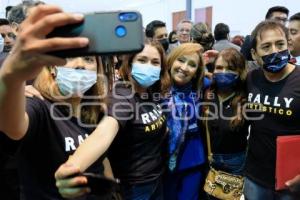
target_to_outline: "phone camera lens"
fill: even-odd
[[[127,33],[127,31],[125,27],[123,26],[117,26],[115,30],[115,34],[119,37],[124,37]]]
[[[133,21],[137,20],[138,17],[136,13],[132,12],[127,12],[129,13],[121,13],[119,16],[120,21],[127,22]]]

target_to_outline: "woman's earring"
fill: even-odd
[[[50,73],[54,79],[55,78],[56,78],[57,71],[56,67],[51,67],[49,69]]]

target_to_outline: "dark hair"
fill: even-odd
[[[214,40],[215,40],[211,32],[211,30],[208,24],[200,22],[201,23],[194,24],[191,30],[191,33],[190,33],[192,40],[194,43],[198,43],[203,46],[204,50],[204,51],[212,49],[212,47],[214,44]]]
[[[280,12],[284,13],[288,16],[289,15],[289,11],[286,7],[280,6],[276,6],[269,8],[269,9],[266,14],[265,19],[270,19],[272,16],[273,12]]]
[[[215,27],[214,32],[215,40],[218,40],[227,39],[227,35],[228,35],[230,31],[229,26],[223,23],[218,23]]]
[[[252,31],[251,36],[251,41],[252,43],[251,48],[255,50],[256,50],[257,44],[257,37],[261,37],[261,33],[267,30],[271,30],[270,29],[274,30],[278,30],[282,31],[285,34],[287,41],[289,36],[288,30],[285,26],[278,22],[274,20],[266,20],[261,22],[255,27],[256,28]]]
[[[164,22],[157,20],[155,20],[153,21],[148,24],[147,25],[145,31],[146,36],[150,38],[153,38],[155,34],[156,29],[162,27],[166,27],[166,24]]]
[[[160,80],[150,87],[149,90],[154,93],[159,93],[163,95],[164,95],[169,91],[170,85],[170,78],[168,72],[168,67],[166,63],[166,59],[165,52],[161,44],[157,41],[153,41],[145,40],[144,45],[149,45],[157,49],[161,59],[161,65]],[[132,68],[132,64],[134,57],[139,53],[134,54],[124,55],[122,59],[122,64],[119,70],[120,75],[123,80],[125,81],[129,81],[130,79],[131,72]]]
[[[168,39],[169,43],[174,43],[174,41],[172,41],[173,34],[174,35],[175,35],[177,34],[176,30],[174,30],[170,32],[168,36]]]
[[[231,70],[238,72],[240,79],[234,91],[235,91],[235,95],[232,101],[231,100],[231,105],[234,111],[236,116],[230,120],[230,126],[233,128],[238,127],[244,124],[244,119],[242,114],[243,104],[246,103],[246,92],[245,94],[246,88],[247,66],[246,60],[245,59],[243,55],[239,51],[234,48],[229,48],[221,51],[216,59],[216,61],[221,57],[226,62],[227,62],[230,67]],[[215,83],[213,82],[210,90],[214,91],[216,87]]]
[[[7,18],[10,24],[14,22],[19,24],[23,22],[25,20],[27,13],[28,9],[42,4],[46,4],[44,2],[40,1],[26,0],[28,1],[23,1],[23,2],[17,5],[12,7],[9,12]]]
[[[300,21],[300,12],[297,13],[290,17],[289,21],[294,21],[295,20]]]
[[[5,25],[9,25],[9,24],[8,20],[4,18],[0,18],[0,26]]]
[[[14,7],[12,6],[7,6],[5,9],[5,17],[7,18],[9,11]]]

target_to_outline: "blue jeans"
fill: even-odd
[[[245,163],[245,152],[240,152],[242,153],[226,154],[213,154],[213,156],[212,167],[216,169],[217,170],[221,170],[225,172],[231,173],[237,175],[242,175]]]
[[[293,196],[293,194],[286,190],[284,191],[274,191],[273,189],[269,188],[267,188],[258,184],[246,177],[245,180],[244,192],[245,200],[297,200],[295,199],[299,200],[300,198],[295,196]]]
[[[123,185],[121,186],[122,190],[122,196],[124,200],[163,200],[163,192],[161,178],[158,178],[160,179],[147,183],[131,185]]]

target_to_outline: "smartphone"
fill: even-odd
[[[112,179],[105,177],[105,176],[92,173],[84,173],[81,175],[86,177],[88,181],[87,186],[88,187],[91,189],[91,194],[101,196],[105,195],[110,194],[113,192],[119,191],[119,185],[120,181],[117,179]]]
[[[140,52],[144,46],[144,36],[142,22],[142,17],[140,13],[136,11],[113,11],[111,12],[102,12],[88,13],[84,15],[84,21],[81,23],[63,26],[57,28],[47,36],[48,38],[53,37],[73,37],[80,36],[89,38],[89,44],[87,47],[83,48],[49,52],[49,54],[60,57],[74,57],[92,55],[114,54],[135,53]]]

